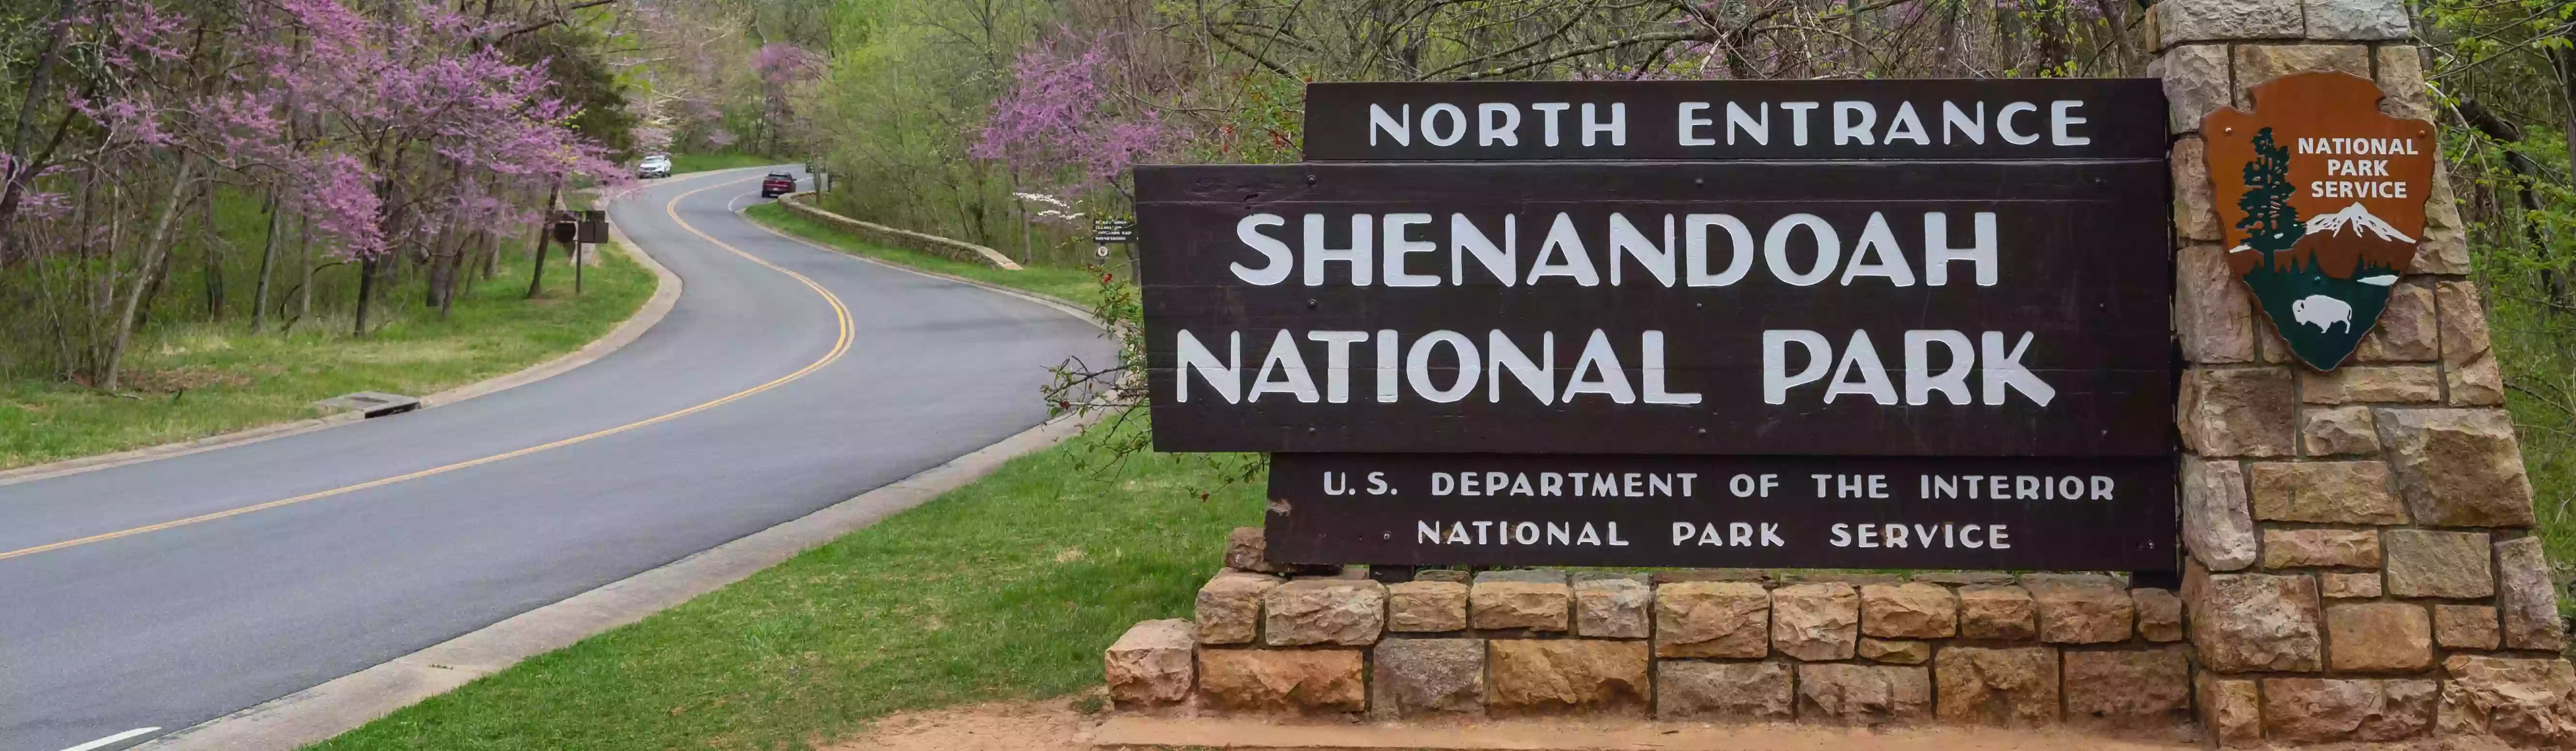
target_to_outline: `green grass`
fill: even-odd
[[[1187,614],[1196,588],[1215,568],[1227,529],[1260,520],[1259,487],[1223,484],[1203,458],[1140,453],[1107,475],[1080,466],[1106,427],[1082,438],[1014,461],[982,480],[678,607],[539,657],[393,714],[318,746],[322,749],[543,749],[810,748],[845,737],[890,712],[976,701],[1045,698],[1099,683],[1101,651],[1135,621]],[[1220,488],[1203,500],[1197,489]]]
[[[745,213],[754,219],[775,229],[846,252],[889,262],[1051,296],[1087,307],[1096,303],[1100,295],[1099,279],[1091,271],[1055,266],[1025,266],[1019,271],[1004,270],[987,264],[958,260],[928,253],[880,246],[864,242],[839,229],[790,211],[774,202],[749,206]]]
[[[671,154],[673,164],[672,173],[677,174],[747,167],[753,167],[789,163],[794,160],[777,157],[726,152],[709,154]]]
[[[558,262],[547,270],[547,295],[526,301],[527,267],[504,262],[497,280],[477,284],[469,295],[459,297],[446,321],[420,305],[417,290],[406,286],[378,312],[388,323],[363,338],[352,338],[346,307],[332,307],[338,317],[300,321],[290,334],[254,333],[240,319],[221,323],[156,322],[131,345],[120,396],[41,376],[0,380],[0,468],[23,466],[196,438],[325,414],[310,402],[364,389],[419,396],[511,372],[588,344],[631,315],[656,290],[655,276],[622,253],[607,253],[600,266],[585,270],[584,295],[573,297],[571,268]]]

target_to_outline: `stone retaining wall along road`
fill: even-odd
[[[880,245],[924,252],[975,263],[986,263],[1005,270],[1020,270],[1021,266],[1003,254],[991,248],[948,238],[858,220],[821,209],[810,203],[811,192],[783,194],[778,201],[789,210],[859,235],[863,240]]]

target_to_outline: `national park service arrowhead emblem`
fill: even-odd
[[[2296,357],[2318,370],[2331,370],[2347,359],[2383,313],[2395,284],[2409,269],[2422,236],[2437,144],[2431,122],[2387,116],[2377,106],[2383,93],[2369,80],[2342,73],[2306,73],[2279,78],[2250,90],[2253,114],[2225,107],[2206,115],[2203,125],[2209,171],[2231,271],[2243,279]]]

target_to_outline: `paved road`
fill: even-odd
[[[741,393],[803,371],[801,377],[702,411],[556,448],[322,498],[0,560],[0,751],[54,751],[144,726],[176,730],[336,678],[808,513],[994,442],[1042,421],[1043,367],[1074,353],[1098,358],[1108,344],[1077,318],[1031,302],[791,243],[747,223],[728,208],[756,201],[758,171],[678,176],[612,206],[621,230],[685,280],[676,308],[641,339],[599,361],[541,382],[447,406],[200,454],[0,487],[0,554],[347,487],[602,431]],[[719,247],[707,237],[810,278],[848,306],[847,349],[832,360],[843,331],[832,303],[791,276]]]

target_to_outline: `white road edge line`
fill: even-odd
[[[110,746],[129,739],[159,731],[161,728],[156,726],[133,729],[118,733],[64,749],[63,751],[92,751]]]

